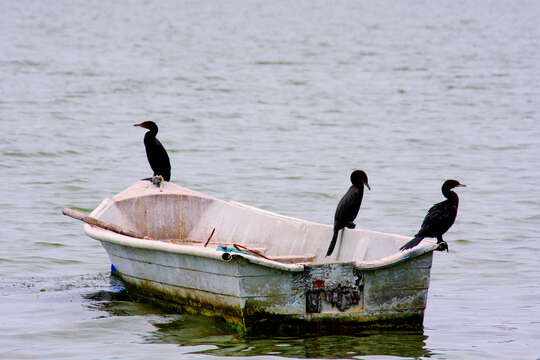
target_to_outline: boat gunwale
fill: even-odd
[[[240,253],[229,253],[231,256],[224,258],[225,252],[212,248],[207,248],[200,246],[177,244],[164,242],[159,240],[143,239],[139,239],[116,233],[88,224],[84,224],[84,230],[87,235],[97,240],[116,244],[129,247],[151,250],[155,250],[183,255],[203,257],[225,262],[230,262],[233,258],[240,257],[251,263],[274,269],[290,272],[303,272],[306,266],[319,266],[340,263],[353,263],[355,268],[366,271],[376,270],[390,267],[423,255],[436,250],[438,246],[434,241],[426,241],[426,243],[409,250],[399,252],[383,258],[371,261],[334,261],[319,263],[285,263],[248,254]]]
[[[157,240],[151,240],[139,239],[119,234],[87,224],[83,227],[87,235],[100,241],[104,241],[130,247],[151,250],[157,250],[165,252],[191,256],[203,257],[225,262],[229,262],[236,257],[241,257],[252,263],[275,269],[292,272],[300,272],[304,270],[304,264],[287,264],[276,261],[266,259],[247,254],[239,253],[230,253],[231,256],[226,259],[222,256],[225,252],[217,250],[213,248],[206,248],[201,246],[187,245],[182,245],[164,242]]]

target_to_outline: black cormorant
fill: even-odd
[[[457,187],[465,187],[466,185],[461,184],[456,180],[446,180],[442,186],[442,194],[448,199],[436,204],[430,208],[423,222],[420,230],[415,236],[415,237],[399,249],[402,251],[412,248],[421,242],[425,237],[436,238],[439,245],[439,250],[448,250],[448,244],[443,240],[442,236],[453,224],[456,218],[458,209],[459,201],[458,195],[450,189]]]
[[[336,244],[338,234],[340,230],[346,227],[352,229],[356,228],[354,223],[353,223],[359,211],[362,201],[364,189],[364,184],[370,190],[366,173],[361,170],[354,170],[350,176],[352,185],[340,201],[336,209],[334,221],[333,236],[329,247],[326,256],[330,256],[332,253]]]
[[[161,175],[166,182],[170,180],[171,167],[168,155],[161,142],[155,137],[158,132],[158,127],[153,121],[146,121],[139,124],[135,124],[134,126],[145,128],[149,130],[144,137],[144,141],[147,157],[155,176]]]

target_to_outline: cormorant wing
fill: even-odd
[[[355,186],[351,186],[347,192],[342,198],[338,204],[335,215],[335,222],[345,225],[347,223],[354,221],[359,211],[361,205],[363,194]]]
[[[452,225],[454,223],[457,213],[457,207],[451,202],[448,200],[441,202],[434,205],[429,209],[427,214],[418,233],[419,236],[433,237],[444,234]]]
[[[170,161],[167,153],[165,149],[161,143],[158,139],[154,138],[152,141],[152,145],[146,147],[148,160],[153,171],[158,174],[164,176],[168,173],[170,173]]]

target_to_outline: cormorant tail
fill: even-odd
[[[415,237],[400,248],[400,251],[402,251],[413,248],[414,247],[420,243],[424,238],[424,237],[416,235]]]
[[[335,227],[334,226],[334,231],[332,239],[326,255],[327,257],[331,255],[333,251],[337,241],[338,234],[340,229]]]

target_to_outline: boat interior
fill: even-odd
[[[100,220],[115,224],[123,228],[140,234],[150,241],[159,241],[181,245],[208,247],[224,251],[238,251],[285,263],[299,263],[360,262],[373,261],[394,255],[399,252],[399,248],[409,238],[397,235],[359,229],[347,229],[339,236],[333,255],[325,257],[332,235],[332,226],[317,223],[280,215],[232,201],[225,201],[167,182],[158,188],[147,181],[140,181],[110,199],[106,199],[92,214]]]

